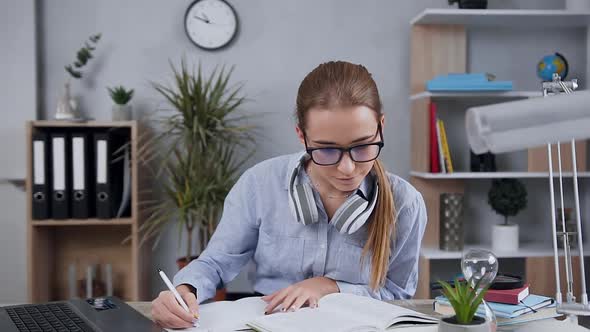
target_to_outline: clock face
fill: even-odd
[[[188,7],[185,17],[185,29],[188,36],[194,44],[202,48],[209,50],[217,49],[225,46],[230,43],[236,34],[237,30],[237,16],[233,8],[226,2],[222,0],[196,0]]]

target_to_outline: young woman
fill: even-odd
[[[320,65],[307,75],[299,87],[296,105],[297,124],[296,133],[306,152],[278,157],[260,163],[245,172],[227,196],[221,220],[208,246],[197,259],[175,275],[174,284],[194,314],[198,309],[198,303],[211,298],[218,287],[232,281],[251,257],[256,264],[255,291],[261,293],[267,303],[266,314],[278,310],[296,310],[303,306],[315,307],[322,296],[335,292],[350,293],[386,300],[412,297],[416,289],[419,251],[426,224],[426,211],[422,196],[406,181],[385,171],[383,164],[377,159],[384,144],[384,117],[377,87],[369,72],[363,66],[344,62],[329,62]],[[163,291],[153,302],[152,315],[164,327],[189,327],[194,317],[182,309],[170,291]]]

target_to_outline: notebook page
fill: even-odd
[[[340,312],[345,312],[351,315],[355,315],[357,319],[363,322],[367,325],[379,327],[381,329],[385,329],[398,321],[403,322],[413,321],[418,322],[427,322],[438,323],[437,319],[427,315],[405,308],[367,297],[349,294],[335,293],[326,296],[320,300],[319,305],[324,307],[337,308]]]
[[[259,297],[251,297],[233,301],[221,301],[200,305],[199,310],[200,320],[199,318],[200,327],[181,330],[177,329],[167,329],[167,331],[184,331],[188,332],[221,331],[231,331],[249,329],[245,323],[259,316],[264,316],[264,311],[267,304]]]
[[[318,331],[327,332],[336,331],[340,332],[349,331],[377,331],[377,327],[368,326],[363,322],[358,320],[353,316],[341,312],[337,312],[325,307],[311,308],[306,307],[293,312],[276,313],[258,318],[247,324],[258,331],[285,332],[314,332]]]

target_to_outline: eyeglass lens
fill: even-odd
[[[328,165],[335,164],[339,162],[342,156],[343,151],[339,149],[335,148],[320,148],[322,149],[312,150],[312,157],[315,162],[319,164]],[[376,145],[365,145],[354,147],[350,149],[350,155],[353,161],[358,162],[367,162],[376,159],[380,151],[380,146],[375,144]]]

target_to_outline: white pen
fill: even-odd
[[[158,268],[158,272],[160,276],[166,285],[169,289],[174,295],[178,303],[190,314],[190,311],[187,305],[180,295],[167,276],[164,272],[164,271]],[[195,314],[194,316],[195,320],[193,323],[198,327],[198,316]]]

